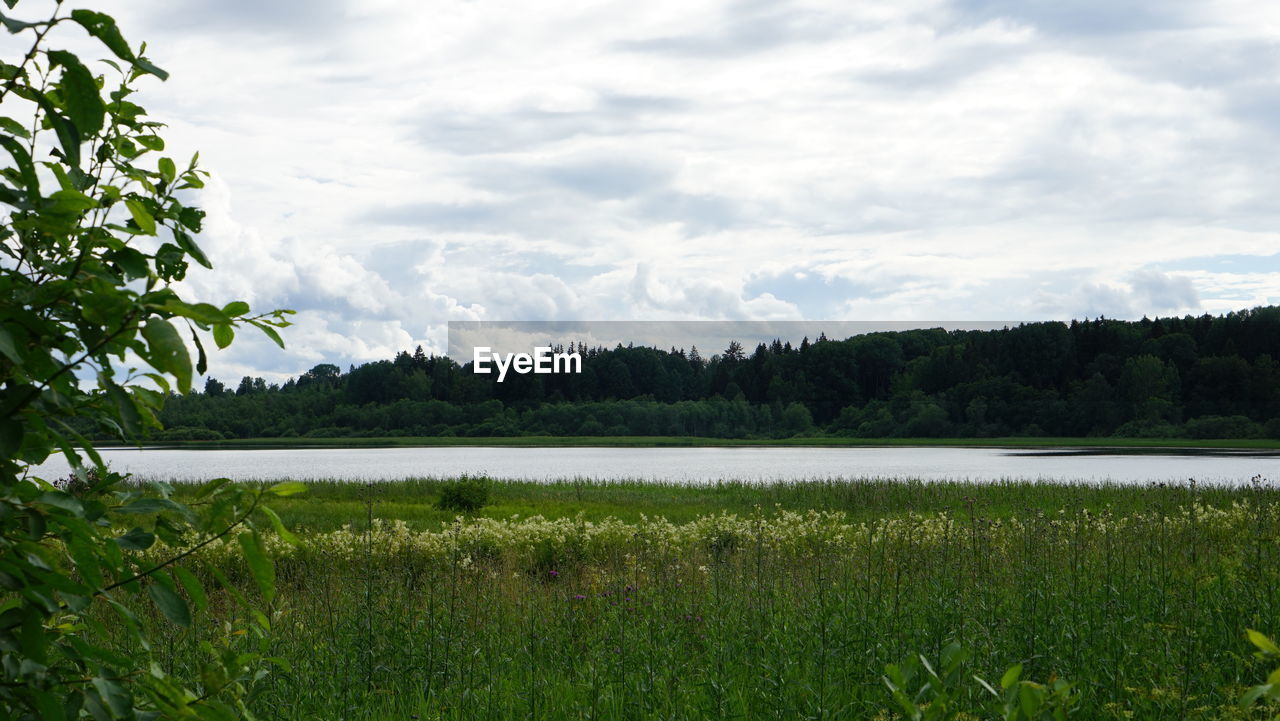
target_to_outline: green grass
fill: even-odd
[[[934,514],[945,511],[969,511],[990,518],[1006,518],[1020,512],[1101,511],[1108,508],[1120,514],[1187,503],[1193,491],[1187,486],[1156,484],[1140,486],[1111,483],[1037,483],[1033,481],[1003,481],[978,484],[956,481],[867,480],[760,483],[722,482],[713,484],[637,481],[566,480],[551,482],[501,480],[492,482],[491,503],[473,517],[500,519],[540,515],[550,519],[579,517],[598,522],[611,517],[634,523],[646,515],[680,522],[724,512],[748,516],[759,509],[803,512],[809,510],[840,511],[859,521],[911,513]],[[410,479],[384,482],[309,481],[307,494],[278,500],[273,505],[287,523],[311,531],[328,531],[365,520],[371,503],[377,518],[405,521],[417,530],[439,530],[460,515],[434,507],[448,479]],[[1241,490],[1207,486],[1194,491],[1200,502],[1223,506],[1240,497]]]
[[[893,719],[880,677],[885,665],[918,652],[933,656],[953,640],[974,653],[966,673],[996,682],[1007,667],[1021,662],[1027,679],[1069,678],[1081,693],[1080,719],[1257,719],[1234,705],[1242,689],[1265,678],[1270,669],[1250,657],[1243,629],[1280,631],[1280,490],[1265,484],[1233,489],[1151,485],[857,481],[703,486],[630,482],[495,483],[491,506],[459,524],[434,507],[442,481],[413,480],[388,483],[310,482],[309,494],[272,503],[288,523],[305,527],[304,546],[280,558],[268,651],[289,665],[268,679],[255,708],[264,717],[283,719],[793,719]],[[179,669],[225,626],[216,623],[160,633],[164,663]],[[556,523],[493,521],[515,513],[573,520]],[[210,559],[251,586],[234,556]],[[975,682],[961,694],[968,709],[981,709],[983,697]],[[225,597],[214,597],[207,615],[229,619]],[[411,529],[388,529],[379,519],[408,521]],[[802,515],[810,511],[840,511],[844,517]],[[678,525],[665,527],[641,519],[665,518]],[[593,537],[590,522],[613,530]],[[146,622],[156,622],[154,610],[140,609]]]
[[[394,437],[344,438],[273,438],[231,439],[219,441],[154,441],[148,445],[183,448],[403,447],[466,446],[556,447],[717,447],[740,446],[812,446],[857,447],[912,446],[1029,448],[1172,448],[1280,449],[1280,439],[1197,439],[1005,437],[999,438],[878,438],[814,437],[774,439],[730,439],[678,436],[518,436],[513,437]]]

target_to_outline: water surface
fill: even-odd
[[[933,480],[954,479],[988,482],[1001,479],[1080,480],[1132,483],[1166,482],[1245,483],[1252,477],[1280,478],[1280,457],[1274,452],[1226,451],[1134,451],[1113,449],[1016,450],[992,448],[898,447],[771,447],[631,448],[579,447],[472,447],[272,449],[108,449],[101,453],[113,469],[148,478],[195,480],[226,477],[238,480],[292,478],[301,479],[391,480],[412,477],[453,477],[463,474],[487,474],[495,478],[537,480],[571,478],[655,480],[706,483],[726,480],[775,481],[871,477]],[[63,459],[53,458],[40,469],[45,478],[56,478],[68,473]]]

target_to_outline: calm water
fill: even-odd
[[[873,477],[990,481],[1002,479],[1085,480],[1135,483],[1195,480],[1210,483],[1244,483],[1257,474],[1271,480],[1280,479],[1280,454],[1243,452],[1131,454],[1102,451],[1028,451],[982,448],[908,448],[886,447],[838,448],[794,447],[678,448],[584,448],[435,447],[409,448],[201,450],[171,449],[113,449],[101,453],[113,468],[147,478],[194,480],[227,477],[234,479],[326,479],[383,480],[411,477],[441,477],[484,473],[496,478],[539,480],[563,478],[634,479],[704,482],[724,480],[757,481]],[[57,457],[40,468],[46,479],[66,475],[67,464]]]

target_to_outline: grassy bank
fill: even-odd
[[[626,481],[569,480],[553,482],[491,481],[488,504],[468,517],[498,519],[539,515],[549,519],[579,518],[594,522],[614,518],[633,523],[650,516],[683,523],[711,514],[727,513],[749,515],[759,511],[838,511],[858,522],[913,513],[932,516],[943,512],[963,512],[986,518],[1008,518],[1018,513],[1103,512],[1127,513],[1186,505],[1194,497],[1200,502],[1223,508],[1242,497],[1243,489],[1156,484],[1136,486],[1111,483],[1037,483],[1033,481],[1006,481],[978,484],[956,481],[867,480],[760,483],[727,482],[703,484]],[[443,488],[452,481],[436,479],[412,479],[388,482],[308,481],[308,494],[278,500],[273,504],[286,523],[311,531],[333,531],[345,525],[366,522],[369,516],[389,521],[403,521],[416,530],[439,530],[456,520],[459,512],[436,508]],[[1252,497],[1280,501],[1280,491],[1261,485],[1248,491]]]
[[[525,436],[503,437],[423,437],[318,438],[261,438],[208,441],[149,441],[150,446],[184,448],[429,447],[445,446],[562,447],[724,447],[749,446],[893,447],[1098,448],[1135,449],[1150,448],[1186,448],[1280,450],[1280,439],[1200,439],[1003,437],[999,438],[877,438],[815,437],[772,439],[736,439],[678,436]]]
[[[1280,490],[1261,483],[1238,489],[1077,484],[857,482],[703,486],[626,483],[499,483],[492,490],[491,505],[467,519],[435,508],[441,481],[409,481],[383,484],[312,483],[309,495],[274,504],[288,522],[303,528],[300,548],[276,543],[278,585],[269,651],[288,663],[258,697],[259,711],[270,718],[571,719],[896,719],[881,680],[885,665],[921,652],[935,659],[953,641],[972,652],[959,696],[977,719],[992,716],[975,674],[995,683],[1006,668],[1021,662],[1025,679],[1070,679],[1079,695],[1079,719],[1260,719],[1235,707],[1237,695],[1271,670],[1249,656],[1244,628],[1280,631]],[[168,665],[181,666],[200,652],[192,631],[169,632],[163,641]],[[202,560],[242,579],[246,573],[231,550],[214,548]],[[222,614],[228,606],[213,598],[207,613]]]

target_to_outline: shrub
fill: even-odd
[[[471,477],[464,474],[461,478],[446,482],[441,487],[441,495],[436,505],[438,509],[470,513],[474,513],[489,504],[492,482],[488,477]]]
[[[1232,416],[1203,416],[1187,421],[1185,425],[1185,433],[1187,437],[1195,439],[1240,439],[1257,437],[1260,433],[1258,426],[1245,416],[1239,415]]]
[[[225,436],[220,432],[215,430],[204,428],[182,426],[163,430],[155,435],[155,439],[161,441],[211,441],[224,440]]]

